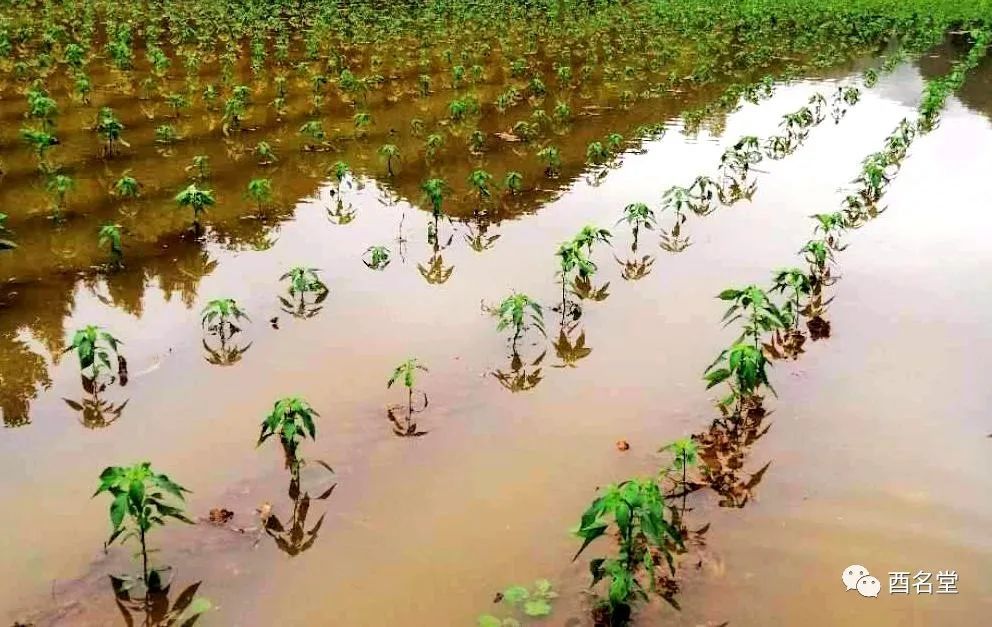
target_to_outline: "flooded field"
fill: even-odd
[[[233,129],[222,98],[212,107],[141,95],[141,84],[101,65],[89,74],[102,89],[75,103],[69,78],[53,79],[47,91],[59,104],[59,143],[48,158],[21,139],[26,85],[5,84],[0,106],[0,205],[12,250],[0,252],[0,488],[7,510],[0,540],[0,619],[18,625],[180,624],[196,612],[203,625],[489,625],[483,615],[549,625],[602,625],[603,585],[590,589],[590,561],[624,540],[611,529],[576,558],[582,513],[607,485],[638,477],[660,487],[670,538],[646,554],[659,568],[649,600],[635,608],[638,625],[981,625],[992,610],[991,416],[983,356],[991,350],[988,231],[992,226],[983,180],[992,157],[992,62],[978,56],[962,85],[927,118],[930,87],[981,45],[957,36],[922,55],[865,47],[821,67],[754,64],[706,81],[662,85],[633,65],[620,89],[608,75],[556,88],[558,51],[542,50],[529,59],[554,95],[521,94],[510,116],[490,106],[514,82],[512,54],[498,59],[460,95],[486,103],[479,111],[455,112],[447,69],[420,74],[390,60],[351,66],[388,80],[358,103],[297,76],[283,106],[275,72],[255,80],[245,118]],[[169,589],[142,598],[122,592],[109,576],[142,574],[137,539],[105,548],[110,497],[94,494],[105,467],[146,461],[184,487],[189,526],[173,520],[149,533],[152,567],[168,567]],[[790,308],[788,291],[776,292],[767,339],[754,343],[774,390],[731,376],[734,399],[716,410],[722,387],[705,390],[703,373],[725,346],[751,346],[736,326],[720,323],[736,288],[770,282],[774,269],[810,266],[802,307]],[[319,414],[297,451],[258,430],[278,399],[300,397]],[[867,182],[860,211],[844,213],[844,230],[809,218],[832,213],[864,180],[863,159],[884,147],[899,155],[882,168],[884,198]],[[72,341],[89,324],[110,332],[122,344],[88,380]],[[533,325],[499,330],[493,312],[511,292],[541,305]],[[882,584],[878,599],[846,591],[839,575],[851,564],[864,565]],[[97,131],[101,107],[112,107],[127,143],[110,159]],[[212,196],[193,228],[194,204],[176,199],[190,184]],[[234,302],[245,315],[219,327],[201,316]],[[587,224],[611,231],[608,238],[560,248]],[[514,584],[530,587],[530,618],[505,600]],[[315,268],[324,287],[291,287],[293,268]],[[199,86],[223,81],[220,61],[199,67]],[[908,572],[909,593],[892,593],[890,573]],[[665,60],[687,73],[699,59],[688,53]],[[686,473],[661,446],[679,441]],[[932,594],[915,587],[917,571],[932,573]],[[891,146],[892,128],[902,128],[912,147]],[[554,587],[548,613],[535,580]],[[162,82],[184,90],[181,66]],[[122,192],[121,177],[134,177],[139,194]],[[637,202],[652,210],[635,231]],[[829,248],[818,262],[810,236]]]

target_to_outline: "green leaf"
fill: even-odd
[[[503,600],[507,602],[510,605],[515,607],[528,598],[529,594],[528,590],[523,586],[515,585],[506,589],[503,594]]]
[[[544,598],[535,598],[526,601],[523,606],[523,610],[526,615],[532,617],[540,617],[547,616],[551,613],[552,607]]]
[[[144,498],[145,490],[144,482],[139,479],[132,479],[128,489],[128,493],[132,506],[136,510],[140,510],[142,506]]]
[[[581,529],[577,534],[584,538],[584,542],[573,558],[573,562],[577,558],[592,541],[605,534],[608,527],[607,523],[599,523],[593,526]]]
[[[502,621],[498,618],[491,615],[483,615],[478,618],[478,627],[502,627]]]
[[[552,585],[550,581],[546,579],[540,579],[535,582],[535,590],[539,593],[543,595],[547,595],[552,592]]]
[[[195,597],[191,603],[180,615],[176,620],[180,624],[193,618],[203,614],[213,608],[212,603],[207,599],[203,597]]]
[[[615,604],[625,603],[630,595],[632,580],[631,574],[619,566],[611,571],[612,580],[609,587],[609,600]]]
[[[110,507],[110,516],[113,528],[116,531],[121,527],[127,510],[127,503],[128,495],[124,493],[120,493],[115,498]]]
[[[721,383],[730,377],[731,371],[725,368],[721,368],[705,374],[704,377],[708,383],[706,389],[709,389]]]

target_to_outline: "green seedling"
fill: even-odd
[[[216,202],[213,191],[205,189],[198,189],[195,184],[192,184],[175,196],[175,201],[180,208],[188,207],[192,208],[193,214],[193,220],[192,222],[195,233],[201,231],[201,219],[202,215],[207,208],[214,205]]]
[[[607,558],[600,557],[589,561],[593,587],[604,579],[609,581],[607,597],[598,608],[609,617],[608,624],[624,624],[629,621],[633,606],[648,599],[648,592],[655,589],[656,571],[662,559],[666,562],[670,571],[674,576],[675,568],[673,552],[684,547],[681,535],[671,521],[671,515],[666,519],[667,504],[658,486],[652,479],[632,479],[616,485],[607,486],[602,495],[596,498],[584,513],[575,534],[583,541],[573,560],[578,558],[592,542],[612,531],[618,542],[615,555]]]
[[[298,397],[289,397],[278,400],[274,404],[273,409],[262,422],[260,435],[257,443],[257,447],[271,437],[278,436],[284,452],[287,467],[298,473],[299,466],[301,461],[298,456],[298,448],[303,439],[308,438],[315,441],[316,433],[315,420],[319,415],[306,401]]]
[[[544,326],[543,311],[539,303],[535,301],[525,294],[513,292],[502,301],[498,307],[489,310],[497,319],[497,331],[513,330],[512,345],[515,349],[517,340],[531,326],[538,329],[542,335],[546,335]]]
[[[93,497],[106,492],[112,497],[109,513],[112,531],[104,546],[109,546],[118,540],[122,543],[130,539],[135,539],[139,542],[142,565],[142,582],[149,591],[160,591],[164,586],[159,570],[149,570],[147,534],[155,528],[166,524],[167,518],[194,525],[183,510],[186,495],[190,491],[170,479],[167,475],[155,473],[148,461],[127,467],[108,466],[100,475],[100,483]]]
[[[108,249],[111,259],[111,266],[119,267],[123,265],[123,251],[121,237],[121,226],[116,224],[105,224],[98,230],[98,243],[99,247]]]

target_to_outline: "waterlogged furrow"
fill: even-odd
[[[805,143],[810,131],[827,118],[828,99],[819,91],[810,98],[808,103],[793,112],[783,115],[781,125],[785,134],[770,136],[763,141],[754,136],[744,136],[723,152],[716,177],[700,175],[687,186],[671,186],[662,195],[662,211],[674,215],[672,228],[660,230],[660,244],[663,249],[675,253],[684,251],[690,244],[690,238],[682,232],[687,218],[686,210],[698,216],[707,216],[717,208],[714,203],[729,207],[743,200],[752,200],[757,190],[757,177],[751,177],[753,167],[765,159],[780,160],[793,153]],[[829,105],[830,114],[836,125],[845,117],[848,108],[859,103],[862,89],[874,87],[879,77],[879,71],[871,69],[866,71],[860,87],[853,85],[839,85],[832,95]],[[757,101],[772,96],[772,85],[765,80],[750,92],[749,99]],[[906,56],[901,54],[890,57],[881,67],[882,74],[891,72]],[[654,213],[650,211],[638,226],[654,227]],[[634,203],[624,211],[643,211],[644,203]]]
[[[801,248],[808,269],[790,268],[775,271],[773,284],[767,288],[751,285],[726,289],[718,297],[730,305],[724,316],[725,324],[740,324],[741,336],[705,370],[707,389],[724,384],[728,390],[716,403],[722,415],[705,430],[662,448],[671,454],[671,463],[660,470],[659,478],[632,479],[607,487],[582,516],[578,530],[581,554],[591,542],[611,532],[619,542],[617,556],[591,560],[592,586],[604,579],[609,581],[608,594],[596,610],[627,622],[634,606],[653,591],[670,601],[677,590],[675,559],[690,549],[696,532],[690,531],[685,522],[685,496],[704,486],[720,494],[722,506],[743,507],[768,465],[745,478],[740,467],[750,447],[766,432],[764,400],[765,390],[775,393],[767,373],[771,360],[799,357],[805,337],[798,325],[804,317],[813,340],[829,336],[823,289],[836,280],[832,270],[835,253],[845,249],[840,237],[849,229],[859,227],[880,214],[879,202],[902,164],[914,139],[935,129],[947,98],[961,87],[966,76],[985,55],[992,37],[992,31],[975,31],[973,48],[946,76],[927,82],[915,123],[904,119],[886,139],[884,149],[865,158],[853,192],[844,198],[840,212],[816,215],[814,237]],[[699,480],[689,481],[687,467],[699,464]],[[683,498],[682,508],[670,506],[665,499]],[[786,298],[781,304],[775,302],[775,293]]]
[[[122,3],[95,0],[61,5],[18,2],[0,14],[0,68],[6,83],[27,99],[27,122],[18,132],[22,155],[29,149],[57,221],[62,219],[77,188],[72,175],[85,159],[59,164],[49,157],[81,133],[58,135],[59,96],[71,96],[87,107],[94,90],[93,62],[106,62],[114,80],[180,115],[196,100],[220,117],[192,140],[226,139],[230,160],[211,180],[208,160],[198,153],[156,193],[192,217],[192,237],[183,238],[168,266],[181,258],[192,266],[183,279],[161,287],[191,303],[198,280],[216,265],[203,248],[206,217],[219,203],[215,190],[248,154],[262,168],[279,161],[276,148],[264,139],[251,148],[240,139],[250,132],[248,116],[256,105],[296,126],[292,151],[315,156],[336,151],[335,141],[384,142],[347,163],[303,164],[308,177],[330,165],[337,198],[356,172],[376,161],[396,196],[423,197],[434,218],[427,232],[434,256],[418,268],[430,284],[447,282],[452,270],[444,265],[439,222],[456,202],[476,211],[499,191],[499,179],[482,166],[490,133],[527,146],[530,160],[540,160],[540,178],[557,179],[577,164],[560,145],[584,98],[623,108],[679,87],[709,85],[738,68],[771,67],[778,55],[814,55],[811,64],[826,64],[880,44],[895,30],[913,41],[924,41],[964,18],[955,2],[940,2],[938,19],[921,19],[917,0],[908,11],[883,0],[831,1],[823,28],[813,28],[796,1],[750,0],[739,4],[690,2],[670,8],[651,1],[589,9],[584,3],[445,2],[416,6],[340,5],[304,1],[273,17],[270,2]],[[827,335],[823,289],[833,281],[831,266],[842,232],[878,215],[878,203],[916,135],[933,129],[946,99],[985,52],[989,36],[982,32],[970,54],[946,78],[929,82],[916,126],[904,121],[887,140],[885,150],[869,157],[843,212],[817,215],[817,237],[802,248],[809,268],[779,270],[770,289],[750,285],[723,291],[728,323],[741,322],[741,337],[705,371],[708,385],[728,385],[714,429],[666,447],[673,459],[657,478],[633,479],[605,489],[581,517],[579,555],[602,536],[616,535],[618,553],[591,561],[593,584],[609,580],[608,596],[595,609],[597,623],[627,623],[634,604],[659,588],[670,600],[677,589],[676,561],[694,542],[685,522],[689,467],[703,462],[704,483],[718,492],[734,480],[712,465],[714,447],[758,438],[770,359],[799,355],[804,337],[798,321],[805,317],[811,337]],[[149,566],[146,534],[169,519],[185,522],[184,488],[146,463],[108,467],[100,476],[97,494],[108,493],[112,533],[107,543],[132,541],[140,548],[143,600],[129,594],[131,582],[114,582],[120,611],[148,614],[148,598],[163,591],[164,575]],[[700,177],[689,187],[666,193],[666,203],[691,208],[693,201],[729,205],[753,194],[752,164],[792,153],[827,115],[827,98],[821,95],[783,121],[785,133],[762,142],[747,136],[725,152],[717,178]],[[306,525],[310,495],[300,488],[300,447],[316,437],[317,412],[302,398],[279,399],[262,422],[258,443],[278,439],[289,471],[293,515],[287,522],[260,508],[261,530],[290,556],[312,547],[323,518]],[[88,324],[74,334],[70,345],[88,398],[67,402],[89,427],[107,426],[124,410],[104,393],[130,377],[119,339],[107,329]],[[557,250],[562,290],[562,334],[580,310],[568,298],[568,285],[581,300],[604,300],[606,289],[592,286],[592,251],[612,237],[607,230],[587,225]],[[223,297],[209,301],[200,318],[209,363],[234,366],[248,348],[239,335],[246,312],[235,299]],[[156,275],[151,250],[136,273],[125,274],[126,230],[98,216],[84,226],[110,261],[96,269],[113,285]],[[283,277],[282,311],[298,319],[317,315],[329,291],[314,267],[294,266]],[[416,383],[425,366],[413,356],[397,365],[386,385],[404,388],[407,403],[389,408],[395,434],[420,437],[414,415],[428,404]],[[530,296],[514,292],[490,310],[513,346],[532,329],[544,332],[544,311]],[[119,116],[108,106],[94,110],[94,129],[110,162],[127,139]],[[42,339],[52,354],[63,352],[62,321],[72,310],[72,282],[38,310],[59,320]],[[441,108],[386,131],[378,107],[416,94],[425,108]],[[174,153],[182,131],[177,124],[143,122],[132,128],[166,157]],[[238,189],[260,223],[274,196],[273,176],[256,176]],[[504,596],[534,617],[550,613],[551,585],[540,581],[532,592],[515,587]],[[448,144],[468,148],[467,190],[453,190],[440,169],[459,157],[434,157]],[[1,338],[39,360],[24,360],[33,387],[49,384],[47,365],[17,337],[24,311]],[[611,128],[585,150],[588,163],[611,162],[629,143]],[[192,590],[165,612],[166,623],[192,620],[210,606]],[[131,172],[107,172],[116,199],[134,200],[143,189]],[[628,205],[623,218],[636,233],[655,219],[646,204]],[[362,260],[373,271],[389,263],[389,249],[371,245]],[[568,366],[590,352],[581,339],[557,351]],[[425,176],[403,176],[403,154],[422,156]],[[508,195],[520,194],[522,175],[511,168],[502,179]],[[327,129],[323,113],[333,108],[348,131]],[[488,94],[503,69],[513,80],[499,94]],[[533,111],[512,123],[501,117],[526,103]],[[405,151],[396,136],[408,128],[418,148]],[[685,46],[672,46],[673,34],[700,33]],[[168,72],[181,57],[186,74],[180,83]],[[527,377],[501,383],[515,390],[534,386]],[[853,105],[855,91],[840,90],[835,103]],[[265,249],[267,228],[258,227],[252,245]],[[499,128],[488,127],[482,113],[497,110]],[[746,487],[727,497],[735,506],[747,501]],[[495,49],[502,54],[498,70],[486,72]],[[159,244],[163,230],[149,229],[146,241]],[[273,96],[269,103],[252,103],[252,95]],[[0,249],[14,250],[16,243],[0,238]],[[11,179],[24,181],[26,169],[18,167]],[[251,71],[252,81],[235,80],[241,71]],[[169,223],[166,238],[182,228]],[[680,511],[668,502],[683,496]],[[789,61],[792,73],[807,65]],[[287,93],[290,75],[298,92]],[[519,26],[503,27],[507,15]],[[210,514],[223,522],[225,509]],[[658,127],[638,125],[648,135]]]

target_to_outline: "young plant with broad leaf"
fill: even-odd
[[[546,335],[542,306],[525,294],[514,292],[502,300],[498,307],[489,310],[497,319],[497,331],[513,330],[512,345],[515,349],[517,341],[526,330],[532,326],[540,331],[542,335]]]
[[[664,496],[656,482],[651,479],[631,479],[616,485],[607,486],[602,495],[596,498],[584,513],[575,533],[583,542],[573,559],[577,559],[591,543],[611,532],[617,540],[616,553],[609,557],[599,557],[590,561],[591,587],[604,580],[608,580],[607,597],[594,610],[606,619],[605,624],[620,625],[629,623],[634,605],[648,600],[648,593],[657,589],[657,570],[664,560],[673,576],[675,571],[674,552],[684,546],[681,534],[671,522],[672,514],[666,518],[667,505]]]
[[[149,462],[142,462],[127,467],[109,466],[101,473],[99,486],[93,496],[106,492],[112,497],[109,513],[112,531],[104,546],[108,546],[117,541],[124,542],[134,538],[139,542],[142,565],[142,582],[147,590],[156,591],[164,587],[160,572],[149,568],[147,536],[152,529],[165,525],[168,518],[189,524],[195,524],[184,513],[185,494],[190,492],[164,474],[156,473]]]
[[[303,439],[308,438],[315,441],[316,433],[315,420],[319,415],[306,401],[298,397],[289,397],[278,400],[274,404],[273,409],[262,422],[260,434],[257,444],[259,446],[268,439],[275,436],[279,438],[285,455],[286,467],[297,473],[301,461],[298,455],[298,448]]]

